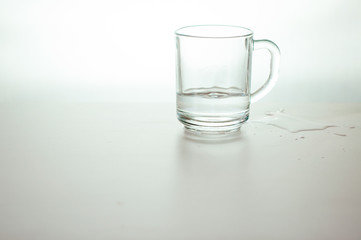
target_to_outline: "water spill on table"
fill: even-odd
[[[304,131],[324,130],[331,127],[337,127],[336,125],[320,123],[297,117],[284,113],[284,109],[279,109],[281,110],[265,113],[267,114],[263,118],[251,121],[249,122],[261,123],[274,126],[288,131],[292,133],[296,133]]]

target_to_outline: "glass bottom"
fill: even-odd
[[[226,134],[235,132],[239,131],[242,124],[248,120],[249,115],[249,111],[247,110],[236,114],[223,116],[213,116],[188,113],[178,109],[177,111],[178,119],[184,126],[186,130],[202,134]]]

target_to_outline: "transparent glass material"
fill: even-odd
[[[273,87],[278,77],[280,54],[278,47],[272,42],[268,40],[253,40],[253,32],[246,28],[235,26],[211,25],[182,27],[175,32],[176,38],[176,77],[177,111],[179,121],[184,124],[185,128],[193,131],[209,133],[232,132],[237,131],[249,116],[250,102],[255,102],[267,94]],[[263,86],[251,94],[251,73],[252,55],[253,49],[267,49],[271,55],[270,74]]]

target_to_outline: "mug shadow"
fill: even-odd
[[[199,143],[217,144],[226,143],[237,141],[241,140],[242,135],[240,130],[234,132],[224,133],[210,134],[192,131],[187,129],[184,129],[183,136],[185,139]]]
[[[178,140],[176,143],[176,162],[175,183],[173,188],[175,200],[176,217],[174,225],[189,229],[193,229],[199,222],[203,222],[202,225],[206,226],[215,224],[217,226],[220,224],[215,215],[221,218],[225,217],[236,220],[242,213],[242,209],[234,208],[224,208],[221,206],[235,206],[244,199],[247,194],[246,187],[249,176],[250,161],[248,146],[248,140],[247,135],[242,136],[241,132],[232,133],[231,135],[217,136],[201,135],[188,132],[185,130],[178,135]]]
[[[208,134],[196,133],[185,129],[178,137],[176,155],[178,164],[185,166],[186,164],[195,165],[201,162],[214,162],[215,165],[222,164],[230,165],[230,163],[238,165],[242,165],[247,164],[249,158],[248,137],[243,135],[242,134],[242,130],[236,132],[224,134]]]

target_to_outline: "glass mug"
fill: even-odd
[[[255,102],[266,95],[273,87],[278,77],[280,58],[280,53],[277,45],[268,40],[253,40],[253,32],[249,29],[237,26],[213,25],[199,25],[184,27],[176,30],[176,78],[177,110],[178,120],[189,130],[204,133],[221,133],[238,131],[243,123],[248,120],[249,114],[250,102]],[[251,94],[251,66],[253,49],[267,49],[271,55],[270,73],[266,82],[256,91]]]

